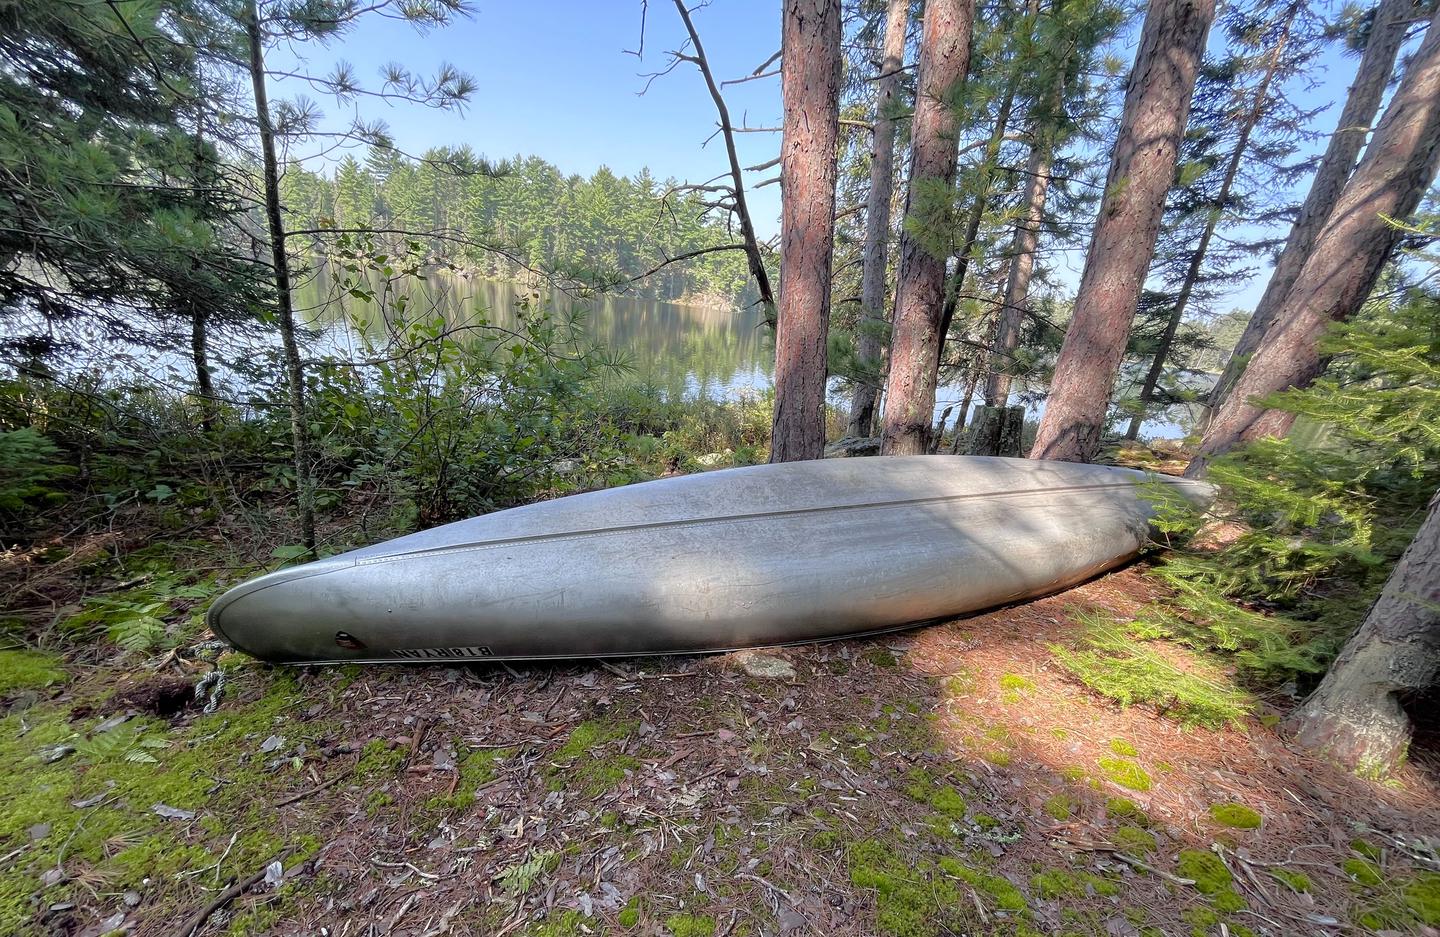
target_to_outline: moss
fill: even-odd
[[[716,930],[716,922],[714,916],[706,915],[678,914],[667,918],[665,924],[673,937],[713,937]]]
[[[466,810],[474,804],[477,789],[495,778],[498,764],[515,753],[513,748],[475,750],[462,757],[457,766],[459,777],[455,785],[454,793],[447,795],[438,795],[429,799],[426,806],[433,810]]]
[[[1181,916],[1186,923],[1191,925],[1191,937],[1207,937],[1210,933],[1220,922],[1220,917],[1213,909],[1206,907],[1197,907],[1185,910]]]
[[[373,790],[367,795],[364,805],[364,810],[367,816],[376,817],[387,807],[394,803],[394,797],[387,792],[382,790]]]
[[[597,753],[598,749],[627,737],[635,730],[635,723],[627,721],[591,720],[577,724],[554,757],[555,762],[546,773],[549,790],[574,789],[587,794],[596,795],[611,789],[626,777],[627,773],[639,769],[639,761],[632,756],[620,753]]]
[[[1062,778],[1068,782],[1075,783],[1083,779],[1086,773],[1084,769],[1077,766],[1066,766],[1061,769],[1060,774]]]
[[[1304,873],[1276,867],[1271,867],[1269,871],[1270,875],[1284,884],[1297,894],[1309,893],[1312,888],[1311,878]]]
[[[1106,816],[1111,819],[1126,820],[1142,827],[1149,827],[1151,822],[1147,814],[1132,801],[1127,798],[1118,797],[1107,798],[1105,810]]]
[[[981,752],[980,757],[989,763],[998,767],[1007,767],[1013,762],[1013,755],[1008,751],[997,749],[989,749]]]
[[[586,919],[578,910],[560,910],[552,913],[543,921],[527,929],[525,933],[534,937],[580,937],[588,932],[584,926]]]
[[[1118,738],[1114,738],[1109,741],[1109,747],[1113,753],[1120,756],[1133,758],[1138,756],[1138,751],[1133,744],[1126,740]]]
[[[1017,703],[1037,687],[1034,681],[1020,675],[1008,673],[1001,676],[999,680],[1002,701],[1006,703]]]
[[[1376,863],[1368,859],[1357,857],[1350,857],[1342,862],[1341,869],[1355,882],[1363,886],[1372,888],[1380,886],[1385,881],[1379,867]]]
[[[924,768],[914,768],[907,776],[906,794],[915,800],[928,805],[944,816],[952,818],[963,818],[966,812],[966,802],[962,794],[952,785],[937,783]]]
[[[1053,819],[1060,821],[1068,820],[1075,814],[1079,807],[1079,802],[1069,794],[1061,793],[1048,798],[1043,805],[1044,812]]]
[[[821,830],[812,834],[809,839],[809,844],[814,850],[825,851],[832,850],[843,844],[844,838],[839,832],[832,830]]]
[[[1440,873],[1432,872],[1420,872],[1413,878],[1402,884],[1401,889],[1405,905],[1423,925],[1430,927],[1440,926]]]
[[[994,816],[984,813],[978,813],[973,816],[972,820],[980,829],[988,831],[997,828],[1001,825],[1000,821]]]
[[[975,888],[991,898],[994,906],[1000,909],[1013,912],[1023,912],[1027,906],[1023,895],[1008,879],[972,868],[948,857],[942,857],[938,862],[940,869],[947,874]]]
[[[638,897],[632,897],[617,915],[617,923],[619,927],[626,929],[634,928],[639,924],[641,917],[641,909]]]
[[[893,668],[897,666],[897,660],[886,648],[873,648],[863,655],[864,659],[876,667],[887,668]]]
[[[1216,910],[1223,912],[1232,912],[1244,909],[1247,904],[1234,889],[1232,875],[1221,859],[1209,852],[1198,850],[1185,850],[1180,852],[1177,865],[1177,874],[1181,877],[1193,880],[1197,891],[1209,897]]]
[[[960,892],[945,878],[931,878],[929,862],[908,861],[879,840],[866,840],[850,844],[847,850],[847,863],[852,884],[860,888],[873,889],[876,895],[876,931],[894,937],[931,937],[942,932],[943,918],[947,910],[959,906]]]
[[[1132,761],[1120,758],[1107,758],[1099,759],[1098,765],[1103,775],[1112,782],[1129,789],[1143,792],[1151,789],[1154,784],[1149,774],[1140,766]]]
[[[393,776],[398,773],[405,761],[406,753],[389,739],[377,738],[366,744],[362,749],[354,773],[358,780],[372,779],[384,776]]]
[[[1362,838],[1356,838],[1349,843],[1351,850],[1363,857],[1375,862],[1381,861],[1382,857],[1382,850],[1377,846]]]
[[[1123,853],[1138,857],[1156,851],[1157,843],[1154,835],[1138,826],[1128,824],[1118,828],[1110,837],[1115,846]]]
[[[0,695],[23,689],[37,689],[65,682],[69,674],[62,668],[59,656],[28,650],[0,650]]]
[[[1225,826],[1238,829],[1256,829],[1261,826],[1262,818],[1260,814],[1252,809],[1241,804],[1231,802],[1212,805],[1209,809],[1210,816],[1218,823]]]
[[[1052,868],[1043,870],[1032,876],[1030,883],[1038,896],[1047,900],[1084,897],[1092,891],[1096,894],[1107,896],[1118,894],[1120,888],[1117,882],[1086,872],[1078,873],[1063,869]]]

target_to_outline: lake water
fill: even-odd
[[[769,389],[773,384],[774,340],[758,307],[744,309],[685,305],[621,295],[607,295],[581,300],[561,292],[535,289],[514,282],[489,280],[441,272],[429,276],[420,288],[410,291],[411,306],[439,310],[453,327],[482,318],[502,327],[515,327],[522,304],[559,311],[581,309],[585,334],[627,363],[632,378],[653,385],[672,398],[726,400]],[[297,308],[308,310],[310,323],[322,331],[322,343],[332,350],[360,352],[357,330],[366,332],[373,342],[386,334],[373,305],[350,299],[333,301],[333,286],[321,270],[297,294]],[[1179,411],[1145,423],[1141,434],[1147,438],[1175,438],[1184,435],[1190,414]],[[954,385],[939,388],[934,417],[961,402],[965,388]],[[1027,419],[1038,420],[1044,409],[1043,401],[1027,403]],[[848,402],[848,393],[833,385],[831,399],[840,406]]]
[[[768,390],[773,380],[774,348],[772,336],[758,308],[742,309],[685,305],[620,295],[608,295],[581,300],[561,292],[531,289],[521,284],[440,273],[428,277],[422,290],[411,292],[412,310],[418,301],[442,313],[452,326],[463,325],[481,317],[504,328],[516,328],[522,304],[558,312],[581,311],[585,335],[626,363],[631,378],[654,385],[672,398],[731,400],[747,392]],[[297,306],[319,313],[310,315],[311,324],[324,330],[324,342],[338,349],[355,349],[353,329],[363,329],[372,340],[384,338],[384,328],[372,305],[347,298],[340,303],[322,301],[331,292],[324,276],[319,276],[297,294]]]

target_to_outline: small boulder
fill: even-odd
[[[830,443],[825,447],[824,454],[825,458],[838,458],[876,456],[880,451],[881,441],[880,437],[861,437],[847,436]]]

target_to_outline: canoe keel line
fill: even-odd
[[[474,518],[259,577],[227,591],[209,610],[210,628],[238,648],[266,660],[297,663],[504,660],[690,653],[827,640],[893,630],[1058,591],[1125,561],[1145,547],[1156,501],[1174,496],[1205,504],[1213,493],[1202,483],[1103,466],[980,457],[920,456],[818,461],[728,469],[567,497]]]

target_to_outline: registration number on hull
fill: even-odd
[[[398,649],[393,652],[396,658],[411,660],[451,660],[459,658],[489,658],[495,655],[489,646],[466,646],[464,647],[445,647]]]

